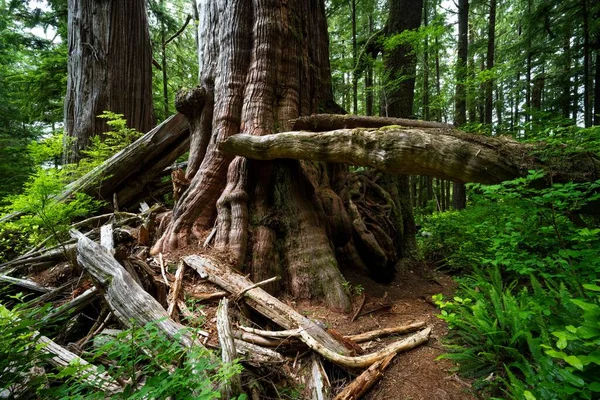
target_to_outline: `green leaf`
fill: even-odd
[[[526,390],[525,390],[523,394],[526,400],[536,400],[536,398],[530,391]]]
[[[564,361],[581,371],[583,371],[583,368],[584,366],[580,359],[576,356],[572,355],[564,358]]]

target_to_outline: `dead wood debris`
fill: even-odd
[[[239,359],[247,368],[242,375],[219,389],[226,398],[246,391],[251,398],[256,397],[249,380],[267,379],[276,394],[278,384],[303,386],[302,399],[356,399],[363,395],[384,373],[385,369],[399,352],[407,351],[426,342],[432,330],[422,322],[344,336],[332,329],[325,329],[323,323],[306,317],[263,290],[262,286],[280,278],[276,277],[255,284],[216,259],[198,255],[182,257],[174,274],[169,272],[175,260],[163,257],[149,258],[147,246],[152,232],[150,220],[157,209],[144,206],[141,214],[123,213],[106,214],[76,223],[75,227],[89,230],[85,233],[72,230],[72,240],[55,247],[34,246],[27,254],[0,265],[0,286],[10,285],[30,293],[27,305],[31,307],[51,302],[57,307],[45,317],[48,321],[71,315],[68,325],[56,336],[58,343],[42,337],[55,365],[60,367],[73,360],[86,364],[79,354],[103,335],[111,335],[115,328],[129,327],[133,320],[138,327],[153,321],[159,330],[183,346],[204,346],[220,349],[224,363]],[[339,374],[363,372],[345,388],[332,388],[329,375],[336,367]],[[94,378],[107,392],[119,392],[126,383],[105,373]],[[349,320],[353,321],[361,316],[378,310],[364,310],[367,298],[363,295],[357,308]],[[250,319],[246,311],[248,307],[263,315],[260,326]],[[410,335],[383,343],[380,339],[390,335]],[[83,330],[77,327],[81,321],[96,321]],[[367,352],[358,344],[365,342],[376,350]],[[44,264],[32,275],[32,265]],[[215,319],[215,300],[221,300]],[[208,304],[204,310],[191,304]],[[73,342],[68,351],[62,343]],[[154,349],[141,349],[151,355]],[[111,363],[101,358],[97,362]],[[79,329],[79,336],[73,337]]]

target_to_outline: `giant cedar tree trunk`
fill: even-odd
[[[104,110],[123,114],[129,126],[141,132],[149,132],[154,125],[154,119],[152,101],[152,51],[149,37],[145,0],[68,0],[68,37],[69,53],[67,91],[65,101],[65,121],[66,137],[73,137],[72,141],[65,141],[65,162],[73,162],[79,160],[82,150],[86,148],[93,136],[100,135],[108,130],[105,119],[97,118]]]
[[[189,118],[191,126],[191,150],[188,175],[192,183],[173,209],[171,219],[152,251],[169,251],[198,241],[216,225],[215,247],[229,253],[237,268],[248,270],[255,282],[278,274],[283,278],[279,285],[265,288],[272,291],[285,290],[298,297],[323,299],[332,308],[349,309],[350,303],[336,259],[335,248],[347,245],[352,235],[351,222],[341,199],[330,187],[329,168],[324,164],[297,161],[261,162],[232,157],[218,151],[218,144],[238,132],[261,135],[290,130],[290,119],[331,108],[332,98],[328,53],[328,40],[323,0],[291,0],[286,2],[230,0],[200,0],[199,5],[200,22],[201,86],[179,95],[177,108]]]

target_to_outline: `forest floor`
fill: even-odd
[[[473,400],[478,398],[468,381],[459,377],[453,372],[454,366],[450,360],[438,360],[439,356],[445,352],[442,341],[448,330],[446,324],[436,316],[439,312],[431,299],[432,295],[440,293],[451,297],[456,288],[456,282],[449,276],[435,271],[423,263],[403,267],[392,283],[380,284],[363,275],[344,270],[344,275],[356,295],[353,302],[356,311],[363,302],[361,314],[352,322],[353,313],[338,313],[314,302],[289,299],[281,299],[301,313],[344,335],[351,335],[379,329],[399,326],[422,320],[433,329],[430,339],[426,344],[396,356],[380,380],[363,399],[412,400]],[[222,290],[210,283],[202,280],[188,268],[184,282],[184,293],[195,298],[194,293],[209,293]],[[206,315],[203,328],[211,333],[209,341],[214,346],[218,345],[215,325],[216,301],[204,303],[202,314]],[[30,277],[42,284],[58,284],[68,273],[60,268],[53,268],[51,273],[46,272]],[[350,382],[350,374],[327,368],[334,393]],[[369,353],[372,347],[381,347],[381,342],[360,345]],[[171,254],[169,258],[173,263],[182,254]],[[87,288],[91,282],[78,289]]]
[[[445,351],[441,341],[448,331],[446,323],[435,316],[440,313],[430,298],[433,294],[442,293],[446,296],[452,295],[456,287],[456,282],[449,276],[433,271],[425,265],[415,265],[405,268],[404,272],[398,274],[390,284],[379,284],[367,277],[345,271],[344,276],[352,285],[362,287],[366,297],[363,312],[389,304],[391,307],[359,317],[352,323],[352,316],[333,313],[324,307],[306,306],[298,306],[300,310],[311,313],[313,318],[325,321],[342,334],[354,334],[372,330],[403,325],[411,322],[424,321],[433,328],[429,343],[395,357],[392,363],[385,372],[383,377],[369,392],[363,399],[370,400],[380,399],[397,400],[463,400],[476,399],[469,382],[459,377],[453,372],[454,364],[448,360],[436,360]],[[361,302],[359,297],[355,302],[355,308]]]
[[[457,285],[450,276],[434,271],[423,263],[405,267],[403,273],[398,273],[393,282],[386,284],[379,284],[368,277],[351,271],[344,271],[344,276],[355,292],[362,291],[361,295],[356,295],[353,302],[355,311],[362,301],[363,294],[365,299],[361,315],[352,322],[353,313],[335,312],[322,305],[309,301],[294,301],[290,299],[281,299],[307,317],[323,322],[328,328],[332,328],[343,335],[351,335],[379,329],[399,326],[422,320],[433,329],[428,343],[396,356],[392,363],[384,373],[383,378],[362,398],[366,400],[474,400],[478,398],[471,388],[470,382],[459,377],[454,371],[455,366],[451,361],[437,358],[445,352],[442,341],[448,332],[447,324],[436,316],[439,312],[431,299],[432,295],[440,293],[452,297]],[[337,377],[334,369],[329,369],[326,365],[334,393],[349,383],[349,374],[338,372]],[[191,291],[209,292],[219,289],[212,284],[192,279],[186,283],[194,287]],[[207,305],[204,309],[207,321],[213,320],[216,309],[216,305]],[[368,352],[372,351],[368,343],[360,345]],[[377,342],[370,345],[380,348],[382,344]]]

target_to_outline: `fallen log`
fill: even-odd
[[[592,181],[599,178],[600,159],[586,153],[568,160],[566,156],[559,159],[542,162],[535,157],[533,150],[542,148],[519,143],[507,137],[486,137],[441,129],[421,128],[405,128],[392,126],[370,131],[364,128],[346,129],[317,133],[297,131],[260,136],[241,134],[234,135],[219,144],[219,149],[229,154],[260,160],[269,160],[285,158],[341,163],[374,168],[386,172],[396,174],[426,175],[455,181],[491,184],[512,179],[525,174],[532,169],[547,169],[554,182],[573,181]]]
[[[76,193],[85,193],[91,196],[111,202],[115,192],[121,207],[128,206],[131,199],[141,192],[145,185],[152,181],[189,148],[189,125],[183,114],[177,114],[168,118],[159,125],[82,177],[68,185],[63,192],[57,195],[54,200],[58,202],[64,201]],[[0,223],[24,214],[18,211],[1,217]]]
[[[304,398],[314,400],[327,400],[331,399],[331,385],[322,363],[320,357],[313,353],[309,356],[307,361],[301,370],[301,381],[304,385]]]
[[[321,327],[311,320],[300,314],[259,287],[256,287],[244,293],[247,304],[263,315],[269,318],[286,329],[300,328],[313,338],[317,342],[337,353],[346,355],[350,352],[342,345],[336,341]],[[234,272],[224,266],[219,266],[215,260],[204,256],[191,255],[183,258],[184,262],[199,273],[202,278],[206,278],[231,293],[240,293],[255,284],[245,277]]]
[[[374,363],[353,381],[342,390],[339,394],[334,397],[334,400],[355,400],[359,399],[380,379],[381,379],[385,370],[389,365],[396,354],[391,354]]]
[[[300,339],[313,350],[320,354],[327,359],[341,366],[352,368],[364,368],[389,355],[414,348],[428,340],[431,329],[427,328],[405,339],[395,342],[376,352],[370,354],[354,357],[347,355],[351,352],[313,321],[303,316],[262,289],[256,287],[245,292],[245,298],[248,305],[263,315],[269,318],[281,326],[288,329],[298,329]],[[231,293],[238,293],[246,288],[255,285],[250,280],[222,265],[218,266],[216,261],[205,256],[192,255],[184,257],[183,260],[203,277],[220,286]]]
[[[41,305],[49,302],[54,300],[60,296],[64,292],[68,290],[72,291],[75,286],[77,286],[79,280],[78,276],[70,279],[65,283],[59,287],[37,298],[33,299],[26,303],[26,307],[33,307]]]
[[[239,356],[247,363],[254,366],[259,367],[269,364],[277,364],[289,361],[279,353],[273,350],[237,339],[234,339],[235,348]]]
[[[185,327],[170,319],[166,311],[155,299],[142,289],[119,263],[106,250],[77,231],[71,231],[71,236],[78,239],[77,248],[78,252],[77,261],[85,270],[89,272],[98,287],[103,291],[104,297],[115,315],[124,324],[131,327],[131,321],[135,320],[137,324],[143,326],[152,322],[169,338],[177,340],[186,347],[191,347],[193,339]]]
[[[58,307],[54,310],[47,314],[43,319],[43,321],[50,321],[55,320],[64,315],[70,313],[75,313],[81,310],[93,301],[98,297],[99,297],[100,293],[94,286],[80,295],[68,302]]]
[[[10,285],[15,286],[32,291],[43,293],[47,293],[57,289],[52,287],[45,287],[40,285],[33,281],[25,279],[21,279],[12,277],[5,275],[0,275],[0,282],[6,283]]]
[[[222,299],[219,304],[217,311],[217,328],[219,341],[221,349],[221,356],[224,364],[231,364],[235,361],[237,354],[233,336],[229,319],[228,306],[229,306],[228,299]],[[242,393],[240,375],[236,375],[221,385],[220,391],[224,398],[232,398]]]
[[[429,128],[454,129],[452,125],[446,123],[418,120],[401,118],[365,116],[346,114],[316,114],[308,116],[303,116],[293,120],[293,130],[303,130],[315,132],[320,132],[341,129],[366,128],[379,128],[393,125],[406,127]]]
[[[38,341],[41,345],[41,351],[52,356],[49,358],[49,362],[59,369],[74,365],[82,367],[76,371],[76,376],[83,380],[87,383],[109,394],[113,394],[124,390],[111,376],[104,372],[100,372],[97,367],[89,363],[75,354],[57,344],[45,336],[40,336]]]
[[[43,262],[61,260],[68,260],[74,253],[76,247],[75,243],[62,246],[58,246],[39,255],[25,257],[5,262],[0,267],[0,273],[3,273],[11,269],[15,271],[28,265],[39,262]]]

